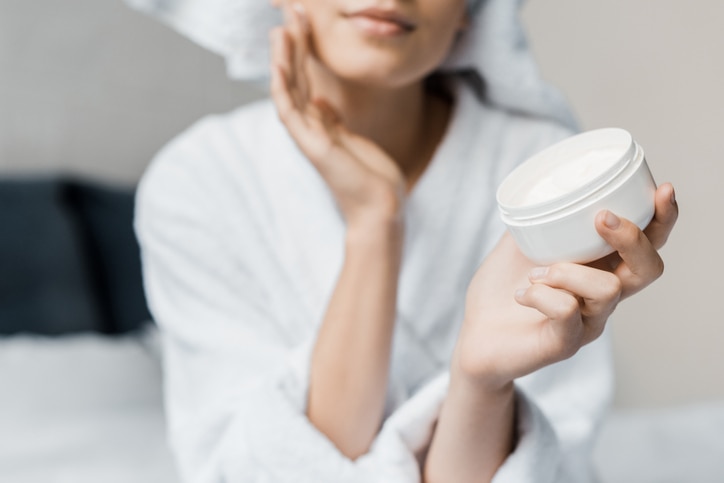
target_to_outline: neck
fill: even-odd
[[[444,133],[450,113],[449,103],[427,91],[423,81],[400,87],[381,87],[349,82],[339,78],[320,66],[311,69],[310,76],[311,85],[315,86],[315,94],[321,95],[337,110],[346,126],[352,131],[371,140],[387,152],[395,161],[407,180],[409,191],[427,166],[433,155]]]

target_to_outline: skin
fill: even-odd
[[[344,0],[302,0],[295,4],[279,0],[276,5],[285,10],[286,25],[272,31],[272,96],[283,124],[332,191],[347,224],[345,259],[321,326],[313,353],[307,413],[309,420],[352,460],[367,452],[382,422],[388,375],[404,227],[402,215],[407,195],[431,159],[450,119],[450,103],[426,91],[422,80],[438,66],[467,22],[463,0],[421,0],[399,3],[398,7],[417,22],[414,34],[393,40],[366,37],[350,26],[343,13],[370,6],[371,2]],[[678,210],[670,183],[656,190],[656,216],[645,231],[609,212],[600,213],[595,223],[600,235],[618,252],[587,266],[568,264],[535,267],[520,253],[510,236],[505,236],[477,271],[467,291],[465,319],[451,362],[451,384],[422,470],[425,482],[488,482],[515,446],[513,380],[574,355],[582,346],[598,338],[619,301],[638,292],[661,275],[664,266],[657,251],[665,242],[676,221]]]

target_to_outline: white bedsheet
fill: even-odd
[[[171,455],[166,445],[161,393],[161,372],[155,349],[156,340],[153,330],[139,335],[115,338],[87,335],[51,339],[26,336],[0,338],[0,483],[174,483],[178,481]],[[596,461],[603,483],[717,483],[724,481],[724,402],[661,410],[619,411],[612,416],[605,427],[596,452]]]
[[[169,483],[177,481],[171,456],[166,446],[161,394],[161,375],[159,363],[148,348],[153,336],[112,338],[85,335],[51,339],[24,336],[0,339],[0,483]]]

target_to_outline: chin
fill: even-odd
[[[411,85],[421,80],[426,76],[413,74],[405,71],[399,71],[395,69],[387,69],[379,65],[365,67],[365,66],[356,65],[345,68],[329,68],[338,78],[350,83],[380,88],[399,88]]]
[[[409,56],[405,56],[395,51],[387,51],[366,46],[361,48],[357,47],[337,48],[320,53],[320,59],[325,67],[335,76],[347,82],[382,88],[398,88],[413,84],[422,80],[437,67],[437,62],[430,65],[420,65],[420,63],[412,62]]]

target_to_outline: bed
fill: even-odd
[[[17,483],[172,483],[178,481],[172,457],[166,444],[156,330],[150,326],[136,333],[117,336],[86,334],[58,337],[20,335],[0,339],[0,385],[3,389],[0,410],[0,482]],[[603,483],[721,483],[724,479],[724,402],[668,409],[616,411],[607,421],[594,454]]]

